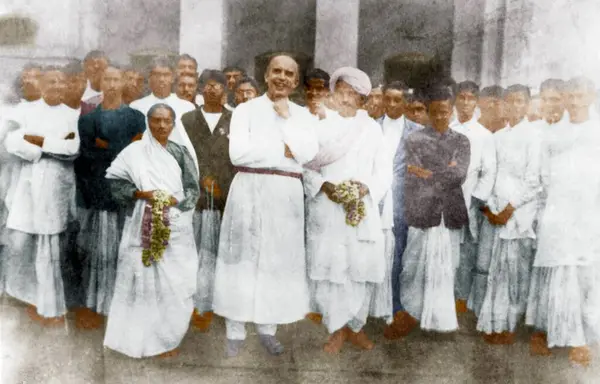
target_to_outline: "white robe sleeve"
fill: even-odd
[[[526,159],[524,164],[525,170],[523,181],[523,188],[517,191],[510,199],[510,203],[514,208],[518,208],[525,204],[530,202],[538,196],[540,188],[541,158],[541,147],[539,139],[533,135],[522,138],[529,141],[527,149]]]
[[[72,133],[76,134],[74,139],[69,139],[50,137],[45,137],[44,142],[42,148],[42,152],[63,155],[75,155],[79,152],[80,144],[80,140],[78,130],[76,130]]]
[[[23,130],[19,129],[8,133],[5,138],[4,143],[6,149],[8,153],[12,154],[26,161],[35,162],[39,161],[41,157],[43,152],[41,148],[25,140]]]
[[[490,198],[495,182],[497,171],[497,165],[495,143],[492,134],[486,136],[484,141],[483,139],[482,158],[482,163],[477,183],[471,195],[482,201],[486,201]]]
[[[393,166],[391,162],[384,138],[378,127],[376,128],[370,136],[375,143],[374,148],[375,149],[372,175],[364,180],[359,180],[366,184],[369,190],[369,194],[373,200],[374,204],[378,205],[392,185],[393,173]]]
[[[229,147],[230,160],[234,166],[252,166],[268,164],[279,164],[284,157],[285,147],[283,141],[263,135],[252,135],[250,131],[250,117],[249,109],[243,104],[234,110],[231,120],[230,126]]]
[[[315,126],[318,122],[310,116],[293,116],[288,118],[282,130],[284,142],[287,144],[295,159],[300,165],[305,164],[312,160],[315,157],[319,150],[319,144]]]

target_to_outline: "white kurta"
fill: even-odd
[[[181,99],[176,94],[172,93],[169,96],[163,99],[156,97],[153,93],[141,99],[133,101],[130,105],[130,107],[141,112],[146,116],[151,107],[159,103],[163,103],[169,105],[175,111],[176,117],[176,121],[175,126],[169,138],[169,140],[181,145],[185,146],[192,157],[196,166],[196,170],[198,171],[198,162],[195,150],[189,138],[181,121],[181,117],[186,113],[195,110],[196,108],[194,104],[186,100]]]
[[[394,158],[403,134],[405,123],[405,117],[403,116],[398,119],[392,119],[387,116],[384,116],[382,127],[385,144],[385,149],[388,155],[390,164],[393,164]],[[390,230],[393,226],[393,199],[391,185],[385,193],[381,220],[382,218],[382,228],[385,230]]]
[[[251,322],[262,324],[281,324],[294,322],[303,318],[309,310],[309,297],[306,272],[304,232],[304,195],[301,181],[295,178],[277,175],[257,174],[239,172],[234,177],[223,216],[215,275],[214,312],[231,320]],[[286,120],[278,116],[273,108],[273,103],[265,94],[239,106],[233,114],[230,126],[230,157],[233,165],[302,173],[302,165],[312,159],[318,150],[318,142],[314,129],[314,117],[305,109],[289,101],[291,117]],[[284,143],[288,144],[296,160],[284,157]]]
[[[357,130],[356,139],[340,159],[321,168],[320,172],[305,170],[305,188],[308,196],[307,209],[307,254],[310,261],[309,270],[309,277],[316,285],[316,301],[330,332],[337,330],[357,317],[365,302],[368,308],[372,298],[366,295],[373,291],[366,286],[370,284],[382,285],[388,272],[384,251],[384,239],[379,209],[379,203],[391,185],[392,177],[392,164],[385,146],[380,126],[365,113],[352,118],[330,117],[320,122],[319,129],[342,136],[353,130]],[[334,203],[323,193],[319,193],[322,184],[326,181],[336,184],[353,179],[368,186],[370,193],[363,199],[367,215],[357,227],[348,226],[345,221],[346,214],[342,205]],[[363,309],[362,314],[366,318],[368,311]],[[364,323],[364,319],[357,319]]]
[[[90,83],[88,79],[86,88],[83,95],[82,96],[81,100],[86,103],[90,103],[97,104],[101,103],[103,98],[103,93],[100,91],[93,90]]]

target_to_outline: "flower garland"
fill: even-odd
[[[336,186],[334,195],[341,203],[346,213],[346,223],[351,226],[356,227],[366,215],[366,210],[365,205],[360,196],[360,183],[353,181],[344,181]]]
[[[161,260],[165,250],[168,245],[171,233],[169,226],[168,210],[171,203],[171,196],[167,193],[163,191],[154,191],[151,202],[146,204],[143,216],[142,225],[142,262],[144,266],[149,267]]]

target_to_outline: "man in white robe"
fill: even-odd
[[[467,301],[470,293],[477,256],[479,227],[482,217],[480,210],[490,196],[495,181],[496,171],[496,159],[495,148],[492,133],[478,123],[475,114],[479,92],[479,88],[473,81],[466,81],[458,84],[457,89],[455,106],[457,118],[451,128],[464,135],[469,139],[471,154],[467,177],[463,185],[463,193],[469,216],[469,225],[464,228],[461,240],[461,252],[459,266],[457,270],[454,290],[455,294],[457,313],[463,313],[467,311]]]
[[[324,348],[327,353],[338,353],[346,340],[363,349],[371,350],[374,346],[362,329],[366,323],[376,287],[385,283],[384,277],[389,276],[390,263],[386,263],[384,251],[384,240],[379,209],[379,203],[391,184],[392,174],[392,163],[386,150],[380,126],[361,109],[371,89],[369,77],[363,72],[355,68],[343,67],[334,72],[331,78],[330,87],[339,107],[339,115],[331,113],[319,124],[320,150],[316,158],[308,164],[305,173],[305,187],[308,195],[307,210],[307,252],[309,263],[309,277],[315,288],[315,299],[319,312],[323,314],[323,321],[331,335]],[[335,194],[339,184],[348,181],[360,183],[360,199],[365,205],[366,217],[355,226],[348,224],[346,220],[347,214],[342,203]],[[386,317],[391,318],[391,306]],[[321,159],[321,155],[326,155],[328,159]]]
[[[106,55],[103,51],[96,50],[88,52],[84,59],[84,68],[87,81],[87,85],[84,93],[81,99],[84,103],[96,106],[101,104],[103,95],[101,89],[101,83],[102,75],[109,63],[108,57]]]
[[[7,223],[8,237],[3,256],[7,263],[6,293],[29,304],[29,313],[31,317],[46,324],[62,323],[66,312],[65,297],[61,272],[61,254],[64,250],[64,237],[72,204],[74,181],[73,161],[79,150],[79,142],[76,117],[68,107],[61,103],[65,82],[64,74],[58,68],[47,68],[42,79],[42,102],[34,107],[18,121],[20,128],[7,134],[4,143],[7,151],[23,160],[12,198],[9,203]]]
[[[535,257],[525,323],[534,327],[538,331],[531,336],[530,352],[535,355],[549,355],[551,347],[570,347],[569,360],[576,364],[587,366],[591,359],[589,346],[600,340],[600,218],[600,175],[592,164],[600,162],[600,121],[592,118],[589,109],[595,98],[594,84],[586,78],[573,78],[566,83],[566,107],[569,113],[569,121],[559,123],[546,133],[542,151],[542,170],[544,207],[539,229],[538,245]]]
[[[139,111],[145,116],[152,106],[159,103],[165,103],[175,110],[176,118],[175,126],[169,139],[177,144],[185,146],[188,151],[192,156],[197,167],[198,160],[193,146],[181,122],[181,117],[186,113],[196,109],[195,105],[191,102],[180,98],[172,91],[174,80],[174,72],[168,58],[164,57],[157,57],[151,62],[150,70],[149,83],[151,94],[141,99],[133,101],[130,105],[130,107]]]
[[[213,306],[215,313],[226,318],[227,356],[236,356],[246,336],[245,322],[255,322],[263,346],[272,354],[282,354],[283,348],[274,335],[278,324],[288,324],[303,319],[309,311],[309,294],[306,272],[304,233],[304,195],[301,180],[302,165],[312,159],[318,151],[318,142],[314,129],[314,118],[308,110],[289,101],[288,96],[298,84],[298,65],[291,57],[280,55],[271,59],[265,75],[268,90],[266,94],[241,105],[234,111],[230,126],[230,158],[237,171],[232,184],[223,216],[216,267]]]
[[[494,134],[497,157],[497,175],[492,194],[483,210],[488,222],[483,228],[489,228],[486,244],[492,247],[487,249],[480,248],[480,252],[487,252],[491,255],[486,292],[478,318],[477,330],[484,333],[484,340],[491,344],[513,344],[517,323],[525,312],[529,287],[535,237],[533,225],[537,211],[537,200],[540,188],[540,143],[537,136],[538,132],[527,120],[526,115],[530,96],[529,88],[517,84],[507,88],[505,96],[507,110],[508,126]]]

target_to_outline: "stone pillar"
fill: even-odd
[[[102,43],[101,39],[102,27],[102,23],[105,13],[105,3],[97,0],[89,0],[85,1],[81,1],[73,7],[79,12],[79,29],[80,33],[79,38],[79,53],[82,57],[90,51],[93,50],[100,49]]]
[[[502,76],[502,70],[504,29],[506,14],[506,0],[485,0],[483,39],[481,54],[481,87],[499,84]]]
[[[226,4],[226,0],[180,0],[180,38],[179,49],[180,53],[187,53],[194,57],[198,62],[198,68],[199,72],[206,68],[217,69],[221,69],[224,65],[223,61],[224,41],[224,25],[225,27],[224,11]]]
[[[483,41],[484,22],[485,2],[480,0],[454,0],[454,40],[452,56],[452,77],[458,82],[468,80],[479,82],[481,77],[481,72]]]
[[[343,66],[357,66],[359,21],[360,0],[348,0],[344,1],[334,0],[317,0],[316,13],[315,64],[315,66],[331,73],[336,69]]]

